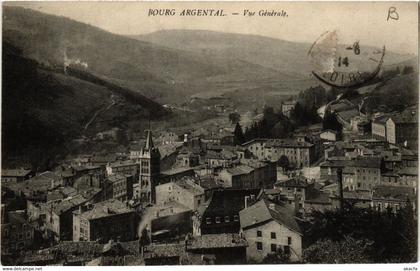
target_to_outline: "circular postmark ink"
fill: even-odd
[[[328,31],[324,33],[314,42],[309,50],[308,55],[312,69],[312,74],[322,82],[331,86],[341,88],[352,88],[359,87],[366,84],[377,76],[381,68],[385,54],[385,45],[380,49],[362,45],[357,39],[351,44],[339,44],[337,31]]]

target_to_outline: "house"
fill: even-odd
[[[404,207],[409,200],[413,206],[414,211],[416,209],[417,201],[417,196],[413,188],[409,187],[391,186],[378,186],[373,190],[372,201],[371,205],[372,207],[381,211],[385,211],[388,207],[394,212]]]
[[[94,204],[89,204],[85,206],[80,206],[72,212],[73,216],[73,232],[72,241],[93,241],[108,242],[109,240],[120,241],[129,241],[137,238],[137,233],[138,219],[135,212],[120,201],[115,199],[112,199]]]
[[[177,242],[162,244],[153,244],[143,247],[142,252],[142,258],[144,259],[145,265],[186,265],[231,264],[244,264],[246,261],[246,254],[245,249],[248,244],[246,240],[238,234],[213,234],[209,235],[187,237],[184,242]]]
[[[223,182],[225,187],[229,187],[239,189],[264,188],[272,188],[275,182],[277,177],[277,173],[276,164],[271,162],[263,162],[255,160],[246,160],[242,160],[243,164],[240,164],[234,167],[223,169],[219,174],[219,179]]]
[[[88,202],[88,199],[79,194],[79,195],[57,202],[52,202],[47,205],[45,224],[46,228],[53,233],[55,241],[72,240],[73,234],[73,217],[72,212],[77,209],[82,205]]]
[[[1,183],[2,185],[10,183],[16,183],[21,182],[27,180],[33,176],[33,172],[31,170],[27,169],[2,169],[1,172]]]
[[[403,112],[399,114],[394,116],[390,116],[387,120],[385,124],[386,128],[386,138],[388,142],[392,144],[399,145],[408,146],[416,149],[417,144],[418,140],[418,114],[417,109],[408,109]]]
[[[107,177],[104,184],[104,199],[117,199],[123,201],[130,200],[133,196],[133,187],[134,179],[133,175],[127,175],[115,174]]]
[[[244,237],[239,234],[229,234],[223,233],[221,234],[211,234],[198,236],[194,236],[187,238],[186,243],[186,249],[189,253],[194,254],[214,255],[214,264],[246,264],[246,249],[248,245],[247,241]]]
[[[55,169],[54,173],[61,177],[63,180],[63,185],[68,186],[75,186],[75,181],[79,179],[87,180],[88,179],[94,179],[98,182],[102,181],[105,175],[105,171],[103,167],[99,166],[82,165],[78,165],[68,166],[61,165]]]
[[[345,110],[334,113],[336,114],[337,121],[341,123],[344,129],[351,131],[352,129],[352,119],[359,116],[359,111],[356,109],[348,109],[350,110]]]
[[[283,156],[287,157],[290,164],[291,165],[298,168],[310,166],[316,159],[316,155],[315,148],[314,144],[304,141],[300,141],[293,139],[254,139],[241,145],[248,149],[252,154],[260,160],[267,160],[271,161],[276,162]]]
[[[302,261],[302,231],[293,216],[293,211],[287,208],[263,199],[261,199],[254,204],[243,209],[239,212],[240,218],[241,231],[248,242],[248,246],[246,252],[248,261],[252,261],[261,262],[268,254],[275,253],[280,249],[290,256],[291,261]]]
[[[314,211],[319,211],[324,212],[322,211],[330,210],[332,207],[332,202],[330,196],[332,194],[336,192],[337,187],[335,183],[335,188],[333,192],[329,191],[321,191],[317,189],[311,189],[306,193],[304,205],[304,212],[306,213],[310,213]]]
[[[194,179],[185,177],[176,181],[163,184],[156,186],[156,205],[163,205],[169,202],[176,202],[185,206],[190,210],[195,210],[201,206],[205,201],[205,196],[204,189],[200,185],[196,184]]]
[[[338,180],[337,170],[344,167],[352,165],[352,161],[348,159],[344,159],[346,160],[327,160],[321,163],[320,166],[320,179],[326,181],[332,181],[334,182]]]
[[[347,188],[351,191],[362,190],[371,191],[375,186],[379,184],[381,180],[382,162],[381,158],[365,157],[358,157],[357,159],[351,160],[351,164],[343,169],[343,188]]]
[[[162,171],[158,179],[157,185],[158,184],[162,184],[175,181],[181,179],[185,177],[189,177],[193,178],[196,174],[193,168],[187,167],[176,167],[178,168],[174,168],[164,171]]]
[[[187,210],[182,212],[174,212],[173,214],[163,215],[160,212],[157,217],[151,220],[150,225],[150,232],[151,242],[155,244],[158,243],[166,243],[174,241],[184,241],[186,236],[192,233],[192,219],[191,221],[192,212],[191,210]]]
[[[289,204],[290,204],[294,203],[296,199],[298,201],[299,209],[304,208],[304,204],[306,199],[306,194],[308,190],[313,188],[313,184],[314,183],[310,184],[307,179],[302,176],[297,176],[292,178],[285,181],[275,183],[275,188],[279,190],[286,198]]]
[[[281,108],[282,114],[290,118],[292,110],[293,110],[296,105],[297,102],[295,101],[284,101],[283,103],[282,101]]]
[[[215,190],[209,200],[193,214],[193,234],[197,235],[225,233],[238,233],[240,229],[239,216],[239,211],[243,209],[245,205],[255,200],[260,193],[260,189],[225,189],[221,190]]]
[[[397,173],[399,177],[399,185],[402,186],[410,187],[417,191],[418,181],[418,167],[405,167],[398,171]]]
[[[206,155],[206,165],[210,168],[215,168],[219,167],[226,168],[238,163],[238,158],[237,154],[229,150],[224,149],[219,152],[217,152],[209,150]]]
[[[388,121],[389,117],[388,115],[383,115],[373,119],[371,129],[373,139],[374,138],[375,138],[379,140],[387,141],[387,133],[386,122]]]
[[[106,166],[106,171],[108,176],[114,174],[129,175],[133,176],[136,180],[138,179],[139,171],[139,164],[132,160],[126,160],[124,161],[117,161],[110,163],[109,162]]]
[[[324,131],[319,135],[322,140],[326,141],[330,141],[335,142],[337,139],[337,132],[333,130],[326,130]]]
[[[176,158],[176,164],[180,167],[193,167],[198,166],[200,162],[200,158],[199,154],[195,153],[191,151],[186,150],[179,153]]]
[[[1,250],[2,254],[16,253],[21,251],[30,249],[34,242],[34,227],[28,222],[24,209],[19,211],[12,211],[2,214],[1,221]],[[2,212],[3,212],[4,206],[2,206]]]
[[[28,200],[37,201],[41,201],[45,202],[47,197],[48,192],[55,189],[63,184],[63,179],[58,175],[53,172],[47,171],[21,182],[15,183],[8,183],[3,185],[12,191],[13,191],[15,195],[20,196],[24,196]]]

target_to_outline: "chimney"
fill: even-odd
[[[299,212],[299,208],[300,210],[299,205],[299,201],[300,201],[297,194],[295,192],[294,197],[294,210],[295,214],[298,214]]]
[[[269,209],[274,210],[275,210],[275,204],[273,203],[269,203]]]
[[[343,182],[342,177],[343,179],[342,172],[342,168],[338,168],[337,170],[338,184],[337,189],[338,189],[339,203],[339,207],[340,211],[343,211],[344,206],[343,205],[344,198],[343,197]]]
[[[245,208],[243,209],[247,209],[248,205],[248,202],[249,196],[245,196],[245,200],[244,198],[245,202]]]

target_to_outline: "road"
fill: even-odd
[[[99,114],[108,110],[114,105],[117,103],[115,99],[115,97],[113,94],[110,96],[111,102],[107,107],[103,108],[100,109],[96,111],[92,117],[84,127],[84,131],[85,129],[86,131],[91,124],[96,118]]]

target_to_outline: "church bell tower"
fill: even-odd
[[[143,147],[139,158],[140,168],[139,177],[140,197],[141,201],[147,203],[155,203],[156,196],[155,193],[155,186],[157,185],[158,179],[160,175],[160,153],[157,147],[155,147],[153,143],[152,134],[151,130],[147,130],[146,141]]]

